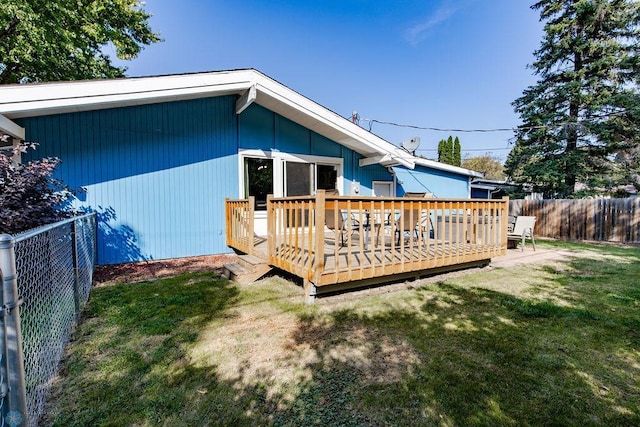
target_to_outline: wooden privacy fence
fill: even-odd
[[[579,199],[531,200],[510,200],[509,205],[509,215],[515,216],[519,215],[536,216],[536,223],[534,232],[536,236],[575,241],[603,241],[625,243],[640,243],[640,198],[627,198],[625,199]]]

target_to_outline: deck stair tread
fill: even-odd
[[[261,264],[266,264],[266,261],[260,258],[253,255],[245,254],[246,255],[242,255],[238,256],[238,260],[237,262],[244,267],[249,269],[253,269],[256,266],[263,265]]]
[[[224,276],[233,281],[240,283],[252,283],[260,278],[270,271],[273,268],[263,260],[257,257],[250,255],[240,255],[237,262],[233,263],[224,264]]]

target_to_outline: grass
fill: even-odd
[[[507,269],[482,270],[437,282],[414,282],[411,289],[335,300],[322,300],[314,306],[303,306],[300,288],[279,278],[269,278],[249,286],[236,285],[212,274],[189,274],[150,282],[116,285],[94,289],[81,325],[77,328],[47,410],[46,425],[68,426],[103,425],[345,425],[640,425],[640,249],[562,244],[576,255],[561,262]]]

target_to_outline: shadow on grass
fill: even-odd
[[[557,271],[553,279],[573,297],[570,304],[516,296],[477,287],[466,287],[454,281],[430,285],[388,298],[362,302],[353,308],[327,310],[299,307],[287,351],[289,360],[305,360],[303,368],[310,375],[297,382],[293,399],[274,388],[273,371],[263,370],[248,378],[221,379],[216,366],[193,367],[186,355],[204,327],[233,318],[232,309],[243,297],[233,283],[204,274],[127,286],[117,286],[95,290],[85,322],[79,327],[63,373],[47,423],[58,425],[504,425],[640,425],[639,353],[640,340],[636,282],[620,280],[614,285],[592,277],[608,278],[613,271],[634,278],[638,267],[591,259],[585,279]],[[566,261],[567,271],[585,271],[584,260]]]

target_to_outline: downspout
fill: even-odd
[[[393,197],[397,196],[396,195],[397,181],[397,177],[392,167],[388,166],[387,167],[387,171],[392,175],[393,179]]]

